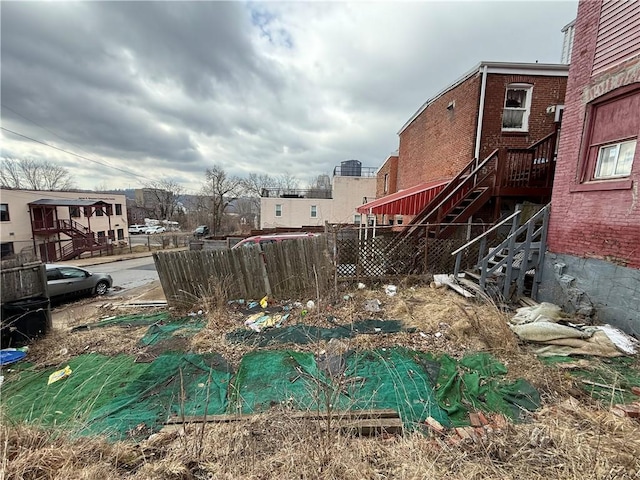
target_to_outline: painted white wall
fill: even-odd
[[[320,226],[326,223],[346,223],[353,224],[356,213],[355,209],[362,204],[375,199],[376,191],[376,177],[334,176],[333,181],[332,199],[290,198],[281,198],[261,197],[261,229],[283,227],[299,228],[305,226]],[[276,205],[281,205],[282,213],[281,217],[276,217]],[[315,204],[318,216],[311,218],[311,208]]]
[[[128,237],[126,199],[125,195],[111,194],[103,194],[91,192],[76,192],[16,190],[8,189],[0,189],[0,203],[8,204],[10,221],[0,222],[0,239],[1,243],[14,242],[14,252],[18,254],[23,247],[33,247],[30,216],[28,203],[42,199],[73,199],[103,201],[112,205],[111,225],[117,240],[117,229],[123,229],[124,237]],[[98,217],[94,215],[90,219],[90,228],[94,232],[104,231],[106,236],[109,229],[109,219],[106,215]],[[58,219],[70,219],[69,207],[57,207]],[[71,219],[88,228],[89,223],[84,215],[83,209],[81,208],[80,216]],[[122,215],[115,215],[115,204],[122,204]]]

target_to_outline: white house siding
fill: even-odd
[[[14,253],[18,253],[24,248],[33,248],[33,238],[31,228],[31,221],[28,203],[43,199],[65,199],[103,201],[112,205],[113,213],[110,218],[115,237],[118,238],[118,230],[122,229],[123,237],[128,237],[127,213],[126,208],[126,199],[125,195],[109,194],[103,194],[95,192],[81,192],[43,191],[0,189],[0,203],[8,205],[9,213],[9,221],[0,221],[0,239],[3,244],[12,242]],[[109,216],[95,216],[90,217],[90,227],[93,232],[105,232],[105,236],[108,236],[109,224]],[[70,219],[69,207],[57,207],[58,219]],[[80,208],[80,216],[71,219],[88,228],[89,224],[82,208]],[[122,205],[121,215],[116,215],[116,204]]]
[[[334,223],[354,223],[355,212],[356,207],[371,200],[375,199],[376,191],[376,177],[334,176],[333,181],[332,199],[296,198],[283,198],[261,197],[261,229],[281,227],[300,228],[306,226],[323,226],[325,222]],[[282,205],[281,216],[276,217],[276,205]],[[316,206],[317,216],[311,218],[311,208],[314,204]]]

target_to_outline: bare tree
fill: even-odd
[[[250,211],[246,211],[238,212],[246,218],[256,217],[254,221],[259,226],[260,206],[260,198],[263,196],[268,195],[268,189],[276,189],[280,187],[280,183],[278,178],[265,174],[257,175],[259,174],[252,173],[246,178],[242,179],[242,183],[243,195],[248,197],[249,205],[243,203],[243,209],[245,210],[250,206]]]
[[[211,168],[206,170],[205,177],[205,181],[202,188],[202,193],[211,198],[212,232],[214,235],[219,233],[225,211],[230,202],[237,198],[242,191],[242,180],[235,176],[229,176],[219,165],[215,165]]]
[[[162,220],[171,220],[179,213],[179,200],[184,190],[183,186],[172,180],[161,180],[146,183],[143,191],[144,203],[143,207],[153,209],[157,219]]]
[[[11,188],[37,190],[70,190],[75,188],[71,175],[66,168],[47,160],[19,159],[4,157],[2,160],[2,167],[0,170],[0,184],[4,187]]]
[[[284,190],[294,190],[298,188],[299,184],[298,179],[287,172],[285,172],[278,177],[276,181],[278,187]]]

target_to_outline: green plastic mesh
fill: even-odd
[[[415,353],[404,349],[391,349],[355,353],[346,357],[344,375],[331,376],[320,371],[312,354],[288,351],[267,351],[253,352],[244,356],[235,379],[231,396],[230,409],[235,412],[248,413],[263,411],[275,405],[284,405],[293,409],[326,411],[329,403],[334,410],[396,409],[407,427],[412,428],[430,415],[445,424],[449,423],[445,412],[438,406],[431,381],[425,368],[415,360]]]
[[[506,367],[487,353],[472,354],[458,361],[446,355],[439,357],[398,347],[359,352],[349,352],[341,357],[331,357],[318,364],[312,353],[276,350],[255,351],[245,355],[232,382],[231,372],[223,358],[215,354],[164,353],[148,364],[137,363],[129,356],[106,357],[98,354],[83,355],[69,361],[73,373],[67,378],[47,386],[47,378],[54,369],[36,372],[28,368],[18,368],[7,379],[2,390],[3,410],[9,420],[48,425],[64,425],[72,431],[84,434],[103,434],[112,439],[139,438],[159,430],[170,415],[201,416],[227,413],[249,413],[265,411],[277,404],[299,410],[326,411],[329,404],[333,410],[396,409],[408,429],[413,429],[430,416],[446,425],[468,425],[468,411],[500,412],[516,420],[521,419],[524,412],[538,409],[540,399],[534,388],[523,380],[506,381]],[[620,361],[625,368],[630,366]]]
[[[145,435],[158,430],[170,415],[204,415],[206,409],[208,415],[224,413],[227,407],[226,394],[231,373],[221,356],[174,353],[161,355],[151,364],[136,364],[133,357],[123,355],[111,358],[95,354],[83,355],[70,361],[69,365],[73,371],[69,377],[47,386],[48,376],[54,369],[38,372],[20,372],[18,377],[3,385],[3,408],[10,419],[47,426],[65,424],[70,430],[86,434],[103,434],[116,440],[128,436]]]
[[[115,357],[108,357],[98,354],[85,354],[72,359],[68,363],[73,372],[69,377],[47,386],[48,376],[57,369],[49,369],[42,371],[32,371],[24,370],[16,373],[16,377],[2,385],[2,402],[4,411],[10,418],[44,426],[60,424],[84,424],[91,412],[117,399],[127,387],[128,383],[139,376],[149,366],[144,364],[136,364],[133,357],[122,355]]]
[[[113,318],[108,318],[94,323],[78,326],[73,328],[72,331],[82,330],[105,327],[116,325],[129,326],[136,326],[151,325],[156,323],[169,322],[171,318],[168,312],[159,312],[161,313],[145,314],[137,314],[117,316]]]
[[[241,343],[255,347],[263,347],[271,344],[284,343],[305,344],[325,340],[345,338],[352,338],[359,334],[396,333],[405,330],[400,321],[394,320],[384,320],[368,319],[344,325],[338,325],[334,328],[324,328],[300,324],[268,329],[258,333],[248,329],[239,329],[227,334],[226,339],[233,343]]]
[[[516,421],[523,420],[527,411],[533,411],[540,407],[539,393],[525,380],[508,381],[502,378],[507,372],[506,367],[488,353],[483,352],[469,355],[458,361],[446,355],[439,358],[440,370],[438,377],[437,399],[455,426],[469,425],[468,412],[474,410],[501,413]]]
[[[204,327],[204,322],[194,322],[182,320],[178,320],[163,324],[155,324],[151,325],[143,337],[140,341],[144,346],[155,345],[177,335],[184,337],[192,336]]]
[[[589,357],[589,366],[585,368],[573,368],[566,371],[579,380],[585,380],[589,383],[579,382],[580,387],[593,397],[606,405],[630,403],[637,401],[638,397],[631,392],[631,387],[640,385],[640,366],[638,360],[630,357],[604,358]],[[576,362],[576,358],[562,356],[540,358],[543,363],[550,364]]]

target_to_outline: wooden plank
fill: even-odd
[[[361,419],[388,419],[399,418],[398,412],[392,409],[379,409],[377,410],[354,410],[329,412],[305,411],[294,411],[282,414],[288,419],[326,420],[330,417],[335,420],[342,419],[354,420]],[[214,415],[205,417],[201,416],[170,416],[164,424],[203,423],[206,419],[206,423],[226,423],[243,421],[247,421],[255,418],[256,414],[227,414],[225,415]]]

